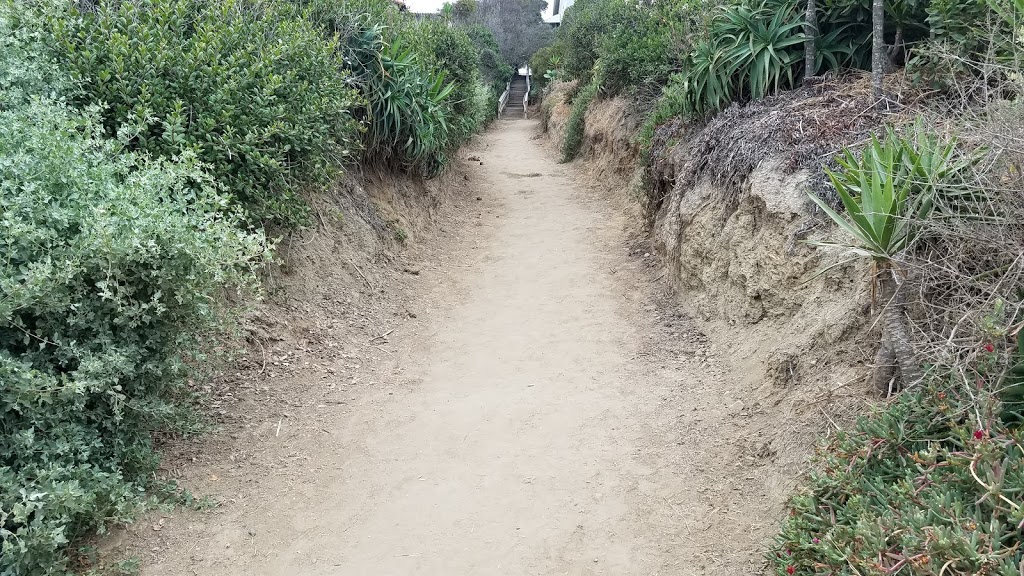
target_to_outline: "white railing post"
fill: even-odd
[[[526,83],[526,92],[524,95],[523,102],[524,118],[528,118],[528,110],[527,112],[529,95],[531,87],[531,77],[529,68],[527,68]]]
[[[500,117],[507,104],[508,99],[510,94],[511,82],[507,82],[506,89],[502,94],[499,99],[498,108],[498,116]]]

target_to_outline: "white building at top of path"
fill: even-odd
[[[552,14],[544,19],[544,22],[557,26],[561,23],[562,17],[567,9],[573,5],[574,0],[549,0],[550,5],[551,3]]]

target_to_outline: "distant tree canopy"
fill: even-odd
[[[452,4],[452,10],[454,18],[459,22],[468,22],[476,12],[478,7],[478,3],[477,0],[458,0]]]
[[[549,25],[543,23],[542,13],[547,7],[547,2],[543,0],[458,0],[455,5],[456,19],[463,14],[469,14],[466,20],[485,26],[493,33],[503,59],[514,66],[524,65],[536,51],[552,42],[555,34]]]

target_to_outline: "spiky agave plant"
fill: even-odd
[[[920,233],[921,225],[935,213],[937,205],[944,215],[962,211],[963,197],[946,184],[974,163],[974,157],[957,155],[955,140],[944,143],[922,131],[919,126],[917,139],[905,140],[889,129],[882,140],[873,135],[860,159],[847,149],[838,160],[841,171],[826,170],[846,212],[843,216],[814,194],[810,198],[852,239],[851,243],[816,243],[847,248],[857,256],[869,258],[872,264],[872,299],[882,303],[883,337],[875,362],[873,384],[881,393],[890,392],[898,365],[904,387],[915,385],[921,378],[920,366],[915,359],[904,317],[903,297],[899,290],[900,272],[898,257],[907,250]]]

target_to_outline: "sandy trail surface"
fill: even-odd
[[[500,121],[463,155],[477,157],[470,172],[476,195],[461,229],[425,254],[408,307],[420,312],[374,346],[387,351],[357,381],[340,383],[342,403],[323,400],[319,394],[334,394],[335,383],[310,377],[308,402],[298,402],[282,425],[271,421],[261,437],[243,440],[261,445],[261,459],[274,465],[230,474],[231,462],[207,462],[202,471],[223,503],[213,512],[178,512],[139,527],[144,574],[223,576],[246,575],[445,576],[754,574],[762,567],[760,551],[778,512],[777,479],[755,457],[757,438],[751,436],[720,348],[670,302],[656,281],[659,273],[621,206],[582,181],[572,165],[559,165],[533,121]]]

